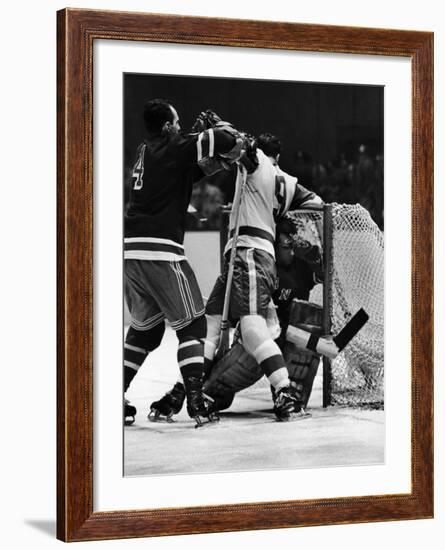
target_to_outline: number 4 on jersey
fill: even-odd
[[[147,145],[143,144],[139,151],[137,160],[134,166],[132,176],[135,179],[133,187],[134,190],[138,190],[142,189],[143,185],[144,165],[145,149]]]

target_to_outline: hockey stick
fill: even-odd
[[[240,224],[240,213],[247,177],[247,170],[244,165],[240,163],[239,166],[241,170],[242,178],[241,184],[238,188],[238,196],[234,198],[235,218],[235,223],[228,269],[221,323],[220,334],[217,350],[215,355],[215,359],[218,360],[227,352],[230,346],[229,337],[229,323],[228,319],[229,315],[230,298],[234,267],[234,263],[239,232]]]
[[[345,347],[356,335],[367,322],[369,317],[364,309],[360,309],[348,322],[338,334],[331,340],[327,338],[317,336],[299,328],[289,325],[286,335],[286,339],[294,344],[298,347],[304,349],[308,349],[332,359],[335,359],[338,355]]]

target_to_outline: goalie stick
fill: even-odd
[[[294,344],[298,347],[304,349],[308,349],[325,356],[331,359],[335,359],[338,355],[356,335],[367,322],[369,317],[362,307],[348,322],[343,328],[332,340],[324,337],[317,336],[299,328],[289,325],[286,335],[286,339]]]
[[[241,171],[241,175],[242,179],[241,184],[238,188],[239,190],[238,196],[234,198],[235,218],[235,223],[228,269],[223,308],[219,341],[215,357],[217,361],[228,351],[230,346],[229,337],[229,320],[228,322],[231,289],[234,269],[234,263],[239,232],[240,224],[240,213],[247,177],[247,168],[241,163],[238,164]]]

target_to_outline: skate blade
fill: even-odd
[[[215,415],[211,415],[213,416],[206,417],[202,417],[198,416],[192,418],[196,421],[195,429],[218,425],[218,424],[220,420],[219,416]]]
[[[148,415],[147,417],[150,422],[172,423],[175,423],[174,418],[173,420],[172,416],[168,416],[162,415],[159,411],[152,409]]]

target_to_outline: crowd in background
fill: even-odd
[[[353,204],[359,203],[369,211],[373,219],[382,230],[383,228],[384,189],[383,185],[384,177],[384,162],[382,153],[371,157],[365,145],[360,145],[354,159],[348,160],[345,154],[341,154],[336,160],[330,161],[325,164],[312,160],[310,156],[301,151],[296,151],[294,168],[292,174],[298,177],[300,183],[319,194],[325,202],[332,202]]]
[[[369,211],[376,224],[383,230],[384,222],[383,210],[384,206],[384,160],[382,154],[371,155],[365,145],[361,144],[357,147],[357,151],[349,158],[342,152],[337,159],[323,163],[315,159],[307,152],[300,150],[296,150],[290,167],[282,166],[286,171],[298,177],[299,183],[318,194],[325,202],[330,203],[334,202],[352,204],[359,203]],[[205,177],[194,186],[191,204],[196,209],[195,213],[189,215],[187,222],[187,230],[220,230],[220,205],[231,203],[233,196],[237,168],[233,167],[231,171],[220,172],[211,177]],[[131,181],[131,172],[129,166],[126,172],[126,179]]]
[[[352,204],[359,203],[369,211],[376,224],[383,230],[384,221],[383,212],[383,194],[384,162],[382,154],[370,156],[365,145],[359,145],[355,158],[349,159],[342,153],[337,159],[324,163],[318,161],[312,158],[310,154],[300,150],[295,153],[292,169],[288,170],[292,175],[297,176],[300,183],[304,186],[317,193],[327,204],[332,202]],[[235,177],[235,170],[231,172],[220,173],[210,178],[205,178],[195,185],[191,202],[198,212],[196,216],[190,216],[188,222],[188,229],[220,229],[220,206],[232,201]]]

